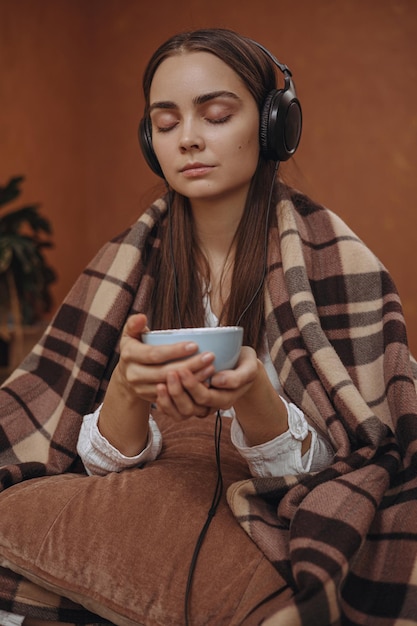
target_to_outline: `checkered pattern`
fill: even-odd
[[[400,298],[386,269],[337,216],[293,191],[277,205],[277,228],[271,229],[266,290],[266,323],[270,352],[285,393],[331,441],[337,454],[331,467],[317,474],[265,479],[253,479],[231,486],[227,499],[237,519],[295,590],[293,600],[283,607],[279,597],[267,597],[269,624],[325,625],[346,624],[380,624],[384,626],[417,623],[417,426],[416,365],[409,352]],[[0,391],[0,476],[3,489],[25,479],[78,470],[76,444],[82,416],[95,408],[102,398],[116,361],[119,334],[128,315],[136,311],[148,311],[153,280],[146,271],[151,257],[159,251],[158,231],[167,207],[160,199],[128,231],[105,246],[79,279],[41,341]],[[9,585],[0,608],[9,610],[18,594],[18,580],[4,572],[3,580]]]

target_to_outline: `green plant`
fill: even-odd
[[[0,186],[0,328],[4,329],[24,325],[31,325],[41,320],[45,313],[51,310],[52,302],[50,286],[56,279],[55,271],[50,267],[44,255],[44,250],[52,246],[51,238],[52,230],[49,220],[39,214],[39,204],[32,204],[5,210],[5,206],[20,196],[24,176],[18,176],[10,179],[4,187]]]

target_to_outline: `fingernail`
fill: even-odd
[[[196,343],[195,342],[191,342],[187,344],[186,343],[185,349],[190,352],[194,352],[198,347]]]
[[[208,353],[204,353],[201,355],[201,359],[204,363],[207,362],[211,362],[214,358],[214,354],[210,352],[206,352]]]

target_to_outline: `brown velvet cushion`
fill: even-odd
[[[35,479],[10,488],[0,496],[0,564],[23,575],[37,584],[80,604],[89,610],[117,624],[176,625],[184,623],[184,597],[189,567],[197,538],[207,516],[216,480],[213,437],[214,421],[209,418],[205,420],[188,420],[180,424],[161,424],[165,445],[159,459],[143,468],[110,474],[104,477],[89,477],[71,474]],[[206,624],[242,624],[253,608],[271,594],[285,588],[285,583],[234,519],[223,497],[201,549],[193,582],[191,601],[191,623],[195,626]],[[225,419],[222,440],[222,466],[225,485],[248,476],[246,465],[230,443],[229,425]]]

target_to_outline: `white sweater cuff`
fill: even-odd
[[[118,472],[130,468],[139,466],[145,463],[156,459],[162,447],[162,438],[158,427],[151,415],[149,418],[149,433],[146,447],[137,455],[132,457],[128,457],[124,455],[109,442],[100,432],[98,428],[98,420],[102,405],[100,405],[94,413],[86,415],[83,420],[78,441],[77,451],[83,462],[87,473],[91,475],[104,475],[110,472]]]
[[[310,426],[304,416],[303,412],[294,405],[281,398],[287,408],[288,420],[288,430],[270,441],[254,446],[249,446],[238,420],[234,417],[232,422],[231,433],[232,443],[247,462],[250,471],[253,476],[262,477],[296,474],[313,471],[313,459],[315,468],[328,465],[332,457],[332,452],[318,441],[318,436],[316,430]],[[305,455],[301,456],[302,442],[307,436],[310,431],[312,435],[310,448]]]
[[[25,618],[24,616],[19,616],[21,615],[14,614],[1,610],[0,611],[0,624],[3,626],[20,626],[22,625]]]

